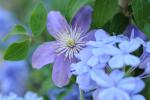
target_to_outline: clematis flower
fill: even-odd
[[[36,51],[34,53],[32,59],[32,64],[34,68],[40,68],[47,64],[52,63],[54,63],[53,67],[52,76],[53,82],[59,87],[61,87],[68,84],[69,82],[70,75],[69,72],[69,67],[71,63],[75,61],[75,59],[74,54],[79,52],[81,49],[85,47],[86,40],[87,41],[93,39],[94,39],[93,31],[92,31],[88,33],[86,32],[89,30],[91,22],[92,10],[93,9],[89,6],[84,6],[79,10],[72,20],[71,25],[68,24],[66,20],[60,13],[61,12],[53,11],[49,12],[47,20],[47,28],[51,36],[52,35],[56,40],[57,41],[43,43],[42,45],[38,47]]]
[[[97,83],[100,87],[100,88],[96,90],[93,96],[94,96],[94,100],[145,100],[145,98],[141,95],[137,94],[140,92],[144,89],[145,85],[143,81],[140,78],[136,77],[126,77],[125,79],[124,74],[125,76],[124,72],[117,70],[115,70],[111,72],[110,75],[107,74],[103,71],[95,73],[97,77],[93,77],[93,78]]]

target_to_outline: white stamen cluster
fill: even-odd
[[[60,54],[65,53],[65,57],[69,57],[67,58],[72,59],[74,56],[74,54],[79,52],[85,45],[85,41],[82,39],[85,37],[81,36],[82,32],[79,30],[70,28],[70,30],[63,32],[58,33],[56,37],[57,42],[56,46],[56,50],[57,54]]]

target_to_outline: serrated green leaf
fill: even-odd
[[[105,24],[112,18],[113,18],[113,16],[117,13],[118,9],[118,0],[96,0],[94,8],[93,17],[93,24],[94,28],[99,28],[103,26]]]
[[[41,34],[45,28],[46,24],[47,11],[43,3],[39,3],[34,9],[32,12],[30,20],[30,26],[33,34],[36,36]]]
[[[149,19],[150,15],[150,2],[147,1],[149,0],[132,0],[132,6],[133,14],[135,21],[135,22],[140,29],[147,34],[150,35],[150,32],[147,33],[147,28],[144,27],[148,27],[146,25],[150,24],[150,17]]]
[[[3,41],[5,41],[12,36],[19,35],[20,35],[28,37],[28,35],[24,27],[23,26],[18,24],[19,25],[16,25],[10,33],[4,38],[3,37]]]
[[[14,43],[9,46],[5,53],[4,58],[6,60],[12,60],[13,61],[20,60],[24,59],[27,55],[28,53],[29,45],[30,41],[29,40],[25,40],[25,41],[17,43]]]

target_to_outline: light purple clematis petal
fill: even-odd
[[[97,31],[95,30],[91,30],[90,32],[86,33],[86,34],[83,39],[83,41],[92,41],[97,40],[95,38],[95,34],[93,34]]]
[[[145,41],[149,40],[148,39],[148,37],[142,32],[138,29],[139,28],[135,26],[130,24],[131,25],[127,25],[129,26],[125,29],[124,34],[124,35],[129,37],[130,39],[132,31],[134,30],[134,38],[139,37],[143,39]]]
[[[92,13],[93,9],[89,6],[85,6],[81,8],[76,14],[72,20],[71,25],[72,23],[72,28],[75,29],[77,29],[78,31],[78,29],[82,31],[84,33],[85,33],[89,30],[91,22]]]
[[[56,55],[55,52],[55,47],[54,49],[55,42],[46,42],[44,43],[37,48],[32,57],[32,65],[34,68],[38,68],[38,69],[42,67],[47,64],[52,63],[53,63],[54,60]]]
[[[62,87],[68,84],[69,82],[70,77],[69,73],[70,69],[69,68],[71,63],[67,58],[66,60],[64,55],[59,55],[61,56],[57,56],[53,66],[52,75],[52,79],[55,85],[59,87]]]
[[[69,26],[66,20],[61,14],[61,13],[56,11],[52,11],[48,13],[47,24],[47,29],[50,34],[54,37],[56,37],[56,33],[57,34],[61,32],[64,32],[68,30]]]

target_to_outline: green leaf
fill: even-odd
[[[19,35],[26,36],[27,38],[28,35],[25,29],[22,25],[16,25],[10,33],[4,38],[3,37],[3,41],[5,41],[12,36]]]
[[[25,34],[26,35],[27,34],[25,28],[21,25],[16,25],[14,29],[12,30],[11,35],[21,34]]]
[[[94,18],[93,21],[93,25],[95,28],[99,28],[103,26],[105,24],[112,18],[113,18],[113,16],[117,13],[118,9],[118,0],[96,0],[94,8],[93,17]]]
[[[57,10],[61,12],[68,20],[71,20],[77,11],[83,6],[87,4],[89,4],[93,2],[93,0],[61,0],[61,6],[60,4],[60,0],[52,0],[51,3],[51,9],[53,10]]]
[[[124,15],[124,14],[120,12],[121,13],[118,13],[114,16],[112,20],[107,23],[104,27],[104,29],[111,33],[121,34],[125,29],[129,23],[129,18]]]
[[[149,18],[150,14],[150,3],[146,0],[132,0],[132,3],[133,15],[135,19],[136,24],[142,28],[144,27],[146,23],[148,23]]]
[[[32,12],[30,20],[30,26],[33,34],[36,36],[41,34],[45,28],[46,24],[47,11],[43,3],[39,3],[34,9]]]
[[[146,33],[150,40],[150,23],[147,23],[144,28],[143,31],[144,32]]]
[[[135,24],[136,23],[139,28],[140,26],[140,28],[144,33],[145,31],[147,35],[148,34],[150,34],[149,32],[147,33],[147,31],[145,29],[146,25],[149,24],[150,24],[150,17],[149,19],[150,15],[150,2],[147,1],[149,0],[132,0],[132,5],[133,15],[135,20]]]
[[[150,90],[150,78],[146,78],[148,79],[145,79],[145,88],[142,93],[144,96],[145,98],[146,96],[146,100],[150,100],[150,94],[149,96]]]
[[[4,58],[6,60],[12,60],[13,61],[20,60],[24,59],[27,55],[28,53],[29,45],[30,41],[29,40],[25,40],[25,41],[17,43],[14,43],[9,46],[5,53]]]

